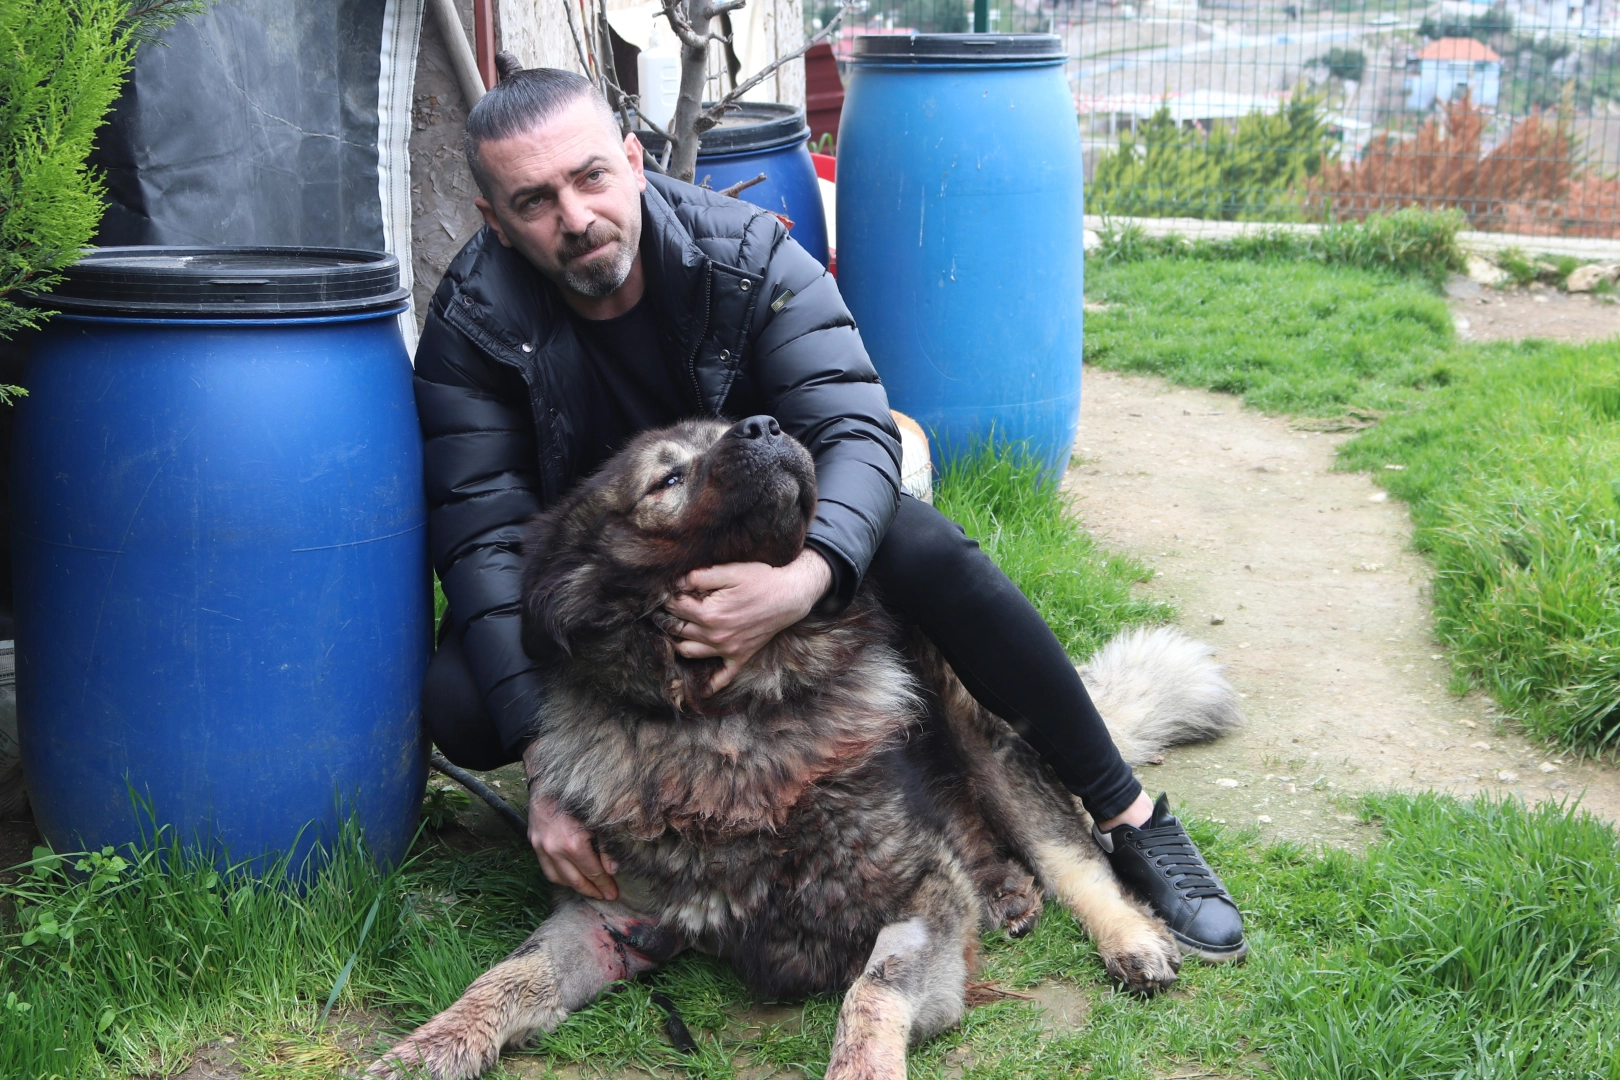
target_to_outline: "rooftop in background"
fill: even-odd
[[[1448,60],[1500,62],[1502,57],[1486,45],[1472,38],[1447,37],[1435,41],[1418,52],[1415,56],[1421,60]]]

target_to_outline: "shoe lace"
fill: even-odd
[[[1132,839],[1146,857],[1160,868],[1176,890],[1188,899],[1225,897],[1226,892],[1181,825],[1177,823],[1148,829],[1140,829]]]

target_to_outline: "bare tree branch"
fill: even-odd
[[[662,13],[681,42],[690,48],[704,48],[707,40],[694,29],[683,7],[682,0],[663,0]]]
[[[717,125],[728,110],[734,108],[738,99],[772,75],[784,65],[803,56],[814,46],[827,40],[842,19],[852,8],[851,0],[845,0],[838,11],[821,30],[794,52],[778,58],[736,87],[704,112],[697,122],[703,126],[696,128],[699,134]]]
[[[580,29],[576,23],[573,9],[572,0],[561,0],[583,74],[590,78],[592,67],[587,58],[587,52],[582,39]]]
[[[764,182],[769,178],[766,173],[761,172],[751,179],[742,180],[719,191],[721,195],[736,198],[742,191]]]
[[[709,4],[704,10],[705,15],[711,19],[743,8],[749,0],[721,0],[721,2]]]

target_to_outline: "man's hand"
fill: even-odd
[[[680,592],[665,607],[674,618],[669,628],[677,639],[677,652],[689,658],[721,657],[725,665],[711,678],[710,693],[729,685],[743,665],[778,632],[804,618],[832,586],[832,572],[825,559],[811,548],[805,548],[791,564],[778,568],[762,563],[734,563],[694,570],[676,583]]]
[[[531,790],[528,811],[529,840],[537,855],[544,875],[551,882],[571,888],[585,896],[610,901],[617,898],[617,885],[611,874],[618,869],[613,860],[603,860],[593,846],[592,836],[579,821],[561,809],[557,802],[536,790]],[[529,776],[534,774],[526,752],[525,765]]]

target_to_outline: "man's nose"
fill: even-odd
[[[565,190],[558,198],[558,205],[561,227],[568,233],[574,235],[583,235],[594,221],[596,216],[583,198],[574,192]]]

